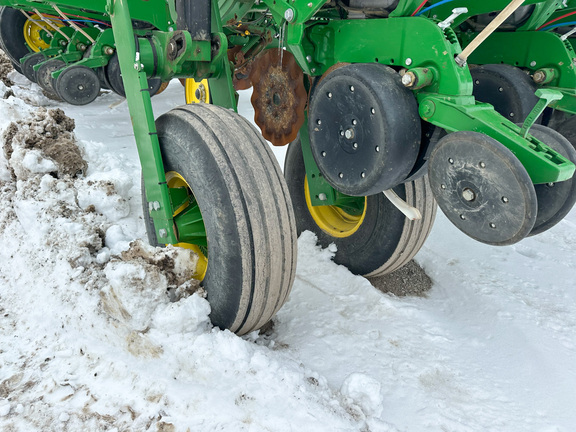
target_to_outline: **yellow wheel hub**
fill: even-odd
[[[40,17],[34,13],[24,24],[23,30],[25,41],[32,51],[37,52],[49,48],[49,44],[42,39],[41,34],[44,30],[43,26],[39,24],[41,21]],[[51,21],[53,25],[59,27],[63,27],[62,23],[55,21]]]
[[[206,103],[210,103],[210,94],[209,87],[207,78],[199,82],[198,82],[191,78],[186,79],[185,90],[186,102],[187,104],[203,102]]]
[[[359,229],[363,222],[366,214],[366,197],[364,200],[364,208],[361,215],[351,215],[341,208],[333,205],[319,206],[312,206],[310,196],[307,179],[305,177],[304,185],[306,202],[310,214],[318,227],[331,236],[338,238],[343,238],[351,236]]]
[[[175,246],[192,250],[198,257],[198,261],[194,278],[195,279],[202,281],[206,274],[208,263],[207,253],[205,253],[200,246],[188,243],[178,243],[173,246]],[[190,187],[184,178],[178,173],[174,171],[170,171],[166,173],[167,184],[169,188],[173,188],[186,187],[191,195],[192,193]],[[175,216],[182,212],[187,207],[184,205],[177,209],[176,209],[173,216]]]

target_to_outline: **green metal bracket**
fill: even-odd
[[[564,0],[550,0],[536,5],[534,10],[532,14],[525,24],[518,29],[521,31],[529,31],[538,29],[542,25],[546,23],[549,18],[557,11],[565,8],[564,4]]]
[[[418,94],[420,115],[425,120],[450,132],[465,130],[483,133],[495,139],[509,149],[520,161],[526,169],[531,179],[534,184],[551,183],[570,179],[573,175],[576,168],[572,162],[540,141],[531,136],[525,139],[520,135],[520,127],[509,121],[495,111],[491,105],[482,103],[470,104],[468,98],[445,98],[438,95],[422,93]]]
[[[289,5],[288,1],[267,0],[263,0],[263,3],[268,7],[274,18],[276,22],[280,24],[284,21],[291,22],[295,21],[297,18],[297,9],[294,7]]]
[[[212,1],[212,30],[213,34],[220,34],[218,42],[220,52],[225,54],[217,58],[213,59],[212,65],[214,65],[220,73],[209,79],[209,85],[211,92],[212,103],[224,107],[237,111],[237,107],[238,95],[234,88],[232,75],[233,71],[227,56],[227,39],[220,32],[222,28],[222,24],[218,1]]]
[[[394,67],[422,68],[435,71],[434,79],[426,89],[427,91],[450,95],[472,95],[472,79],[468,69],[456,67],[454,56],[461,52],[460,45],[452,29],[441,30],[432,20],[420,17],[396,18],[360,20],[334,20],[327,23],[321,23],[307,28],[305,39],[309,41],[312,48],[309,54],[313,63],[319,65],[313,75],[320,75],[333,65],[340,62],[355,63],[372,63],[376,62]],[[305,64],[300,66],[307,69],[306,59]],[[381,43],[384,38],[386,43]]]
[[[552,101],[559,100],[563,98],[563,94],[558,91],[546,89],[538,89],[535,94],[540,99],[525,120],[523,124],[521,129],[520,134],[523,138],[527,138],[529,130],[537,119],[543,112],[546,108]]]
[[[107,0],[122,73],[125,86],[126,96],[132,121],[139,156],[143,174],[146,198],[149,203],[150,214],[153,219],[156,233],[159,242],[173,244],[178,242],[174,229],[172,205],[165,175],[149,92],[146,77],[136,51],[135,40],[130,13],[127,0]]]

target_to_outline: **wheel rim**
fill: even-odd
[[[199,82],[198,82],[191,78],[186,80],[185,88],[186,104],[205,102],[203,103],[209,103],[210,99],[210,92],[207,78]]]
[[[208,255],[207,248],[189,243],[182,242],[174,245],[175,246],[192,250],[198,257],[198,261],[195,274],[194,279],[201,281],[205,278],[208,264]],[[169,188],[180,188],[185,187],[190,195],[194,196],[189,185],[182,175],[174,171],[170,171],[166,173],[167,184]],[[184,211],[188,206],[186,203],[175,210],[173,216],[176,216]]]
[[[29,47],[32,51],[37,52],[49,48],[49,44],[42,39],[41,33],[44,29],[39,25],[35,22],[40,20],[40,17],[34,13],[25,23],[23,29],[25,41]],[[54,23],[58,27],[62,27],[62,24]]]
[[[335,205],[317,206],[313,206],[311,202],[307,178],[304,178],[304,188],[306,203],[310,214],[319,228],[333,237],[342,238],[348,237],[352,235],[359,229],[363,222],[366,214],[366,197],[364,197],[363,210],[360,215],[353,215],[347,212],[343,209]]]

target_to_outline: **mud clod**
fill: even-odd
[[[51,109],[39,108],[30,118],[16,122],[10,124],[3,136],[5,155],[16,178],[27,178],[31,172],[44,173],[49,172],[59,179],[65,176],[74,177],[80,175],[86,171],[87,165],[78,146],[73,132],[75,125],[74,120],[67,117],[61,109]],[[53,162],[53,166],[39,159],[32,163],[26,152],[18,152],[18,157],[15,157],[17,147],[23,150],[38,150],[40,158]]]
[[[8,87],[14,86],[14,82],[9,78],[8,79],[8,74],[12,72],[14,68],[10,60],[3,51],[0,50],[0,80]],[[3,97],[6,98],[6,96]]]
[[[422,268],[413,260],[406,265],[393,273],[378,277],[368,278],[373,286],[383,292],[393,294],[397,296],[419,296],[424,297],[432,286],[432,281]]]

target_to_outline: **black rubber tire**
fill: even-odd
[[[100,93],[100,80],[94,70],[85,66],[73,65],[68,67],[59,75],[54,85],[56,92],[64,101],[70,104],[79,106],[86,105],[94,101]]]
[[[310,100],[308,129],[312,154],[326,181],[333,187],[343,193],[353,196],[363,196],[375,194],[391,188],[405,181],[413,169],[418,157],[421,141],[421,122],[415,95],[402,84],[398,73],[386,65],[358,63],[344,65],[327,74],[318,84]]]
[[[381,193],[367,197],[367,206],[365,220],[355,233],[343,238],[337,238],[323,231],[317,224],[310,213],[305,197],[304,180],[306,175],[300,141],[298,138],[289,145],[286,156],[284,172],[295,212],[298,235],[307,230],[314,232],[318,238],[318,243],[325,247],[333,243],[338,247],[333,261],[345,266],[353,273],[369,277],[374,277],[393,272],[408,263],[422,247],[432,228],[436,213],[437,207],[432,194],[427,176],[423,176],[411,182],[401,184],[393,189],[400,197],[421,211],[422,220],[410,221]]]
[[[523,122],[539,100],[535,95],[536,85],[527,73],[513,66],[505,64],[488,64],[472,67],[470,70],[474,83],[473,94],[478,101],[488,103],[494,106],[495,110],[506,118],[516,123]],[[541,118],[536,121],[539,123]]]
[[[498,141],[482,133],[470,131],[458,131],[449,134],[438,141],[430,156],[428,169],[432,191],[440,208],[450,221],[465,234],[478,241],[495,246],[511,245],[523,239],[531,232],[537,217],[537,197],[528,172],[512,152]]]
[[[576,150],[576,115],[575,115],[560,123],[557,127],[553,128],[557,131],[569,141]]]
[[[42,88],[47,96],[53,99],[57,100],[61,100],[55,88],[55,80],[52,78],[51,74],[56,71],[65,67],[66,63],[60,59],[55,58],[47,61],[42,64],[36,72],[36,77],[38,85]]]
[[[242,334],[255,330],[266,324],[286,301],[293,282],[296,268],[296,226],[287,186],[275,157],[258,131],[246,120],[232,111],[218,106],[203,104],[193,104],[174,109],[158,118],[157,127],[165,170],[178,172],[186,179],[202,212],[208,240],[208,268],[203,283],[211,309],[211,319],[214,325]]]
[[[4,51],[11,61],[14,67],[19,73],[23,72],[20,59],[31,52],[25,41],[23,29],[27,19],[19,10],[8,7],[0,7],[0,48]]]
[[[104,67],[107,84],[110,89],[115,93],[123,97],[126,97],[124,83],[122,77],[117,53],[115,53],[109,60],[108,64]],[[150,92],[150,96],[154,96],[158,91],[162,85],[162,80],[159,78],[148,78],[148,88]]]
[[[22,64],[22,74],[32,82],[36,83],[37,81],[36,76],[36,72],[33,67],[45,61],[47,57],[43,53],[39,52],[32,55],[27,58]]]
[[[561,221],[570,211],[576,203],[576,181],[574,177],[566,181],[550,184],[539,184],[534,186],[538,200],[538,212],[535,225],[529,235],[534,235],[539,234],[551,228]],[[534,124],[530,130],[530,134],[567,158],[576,164],[576,151],[571,143],[563,136],[558,132],[545,126]]]

